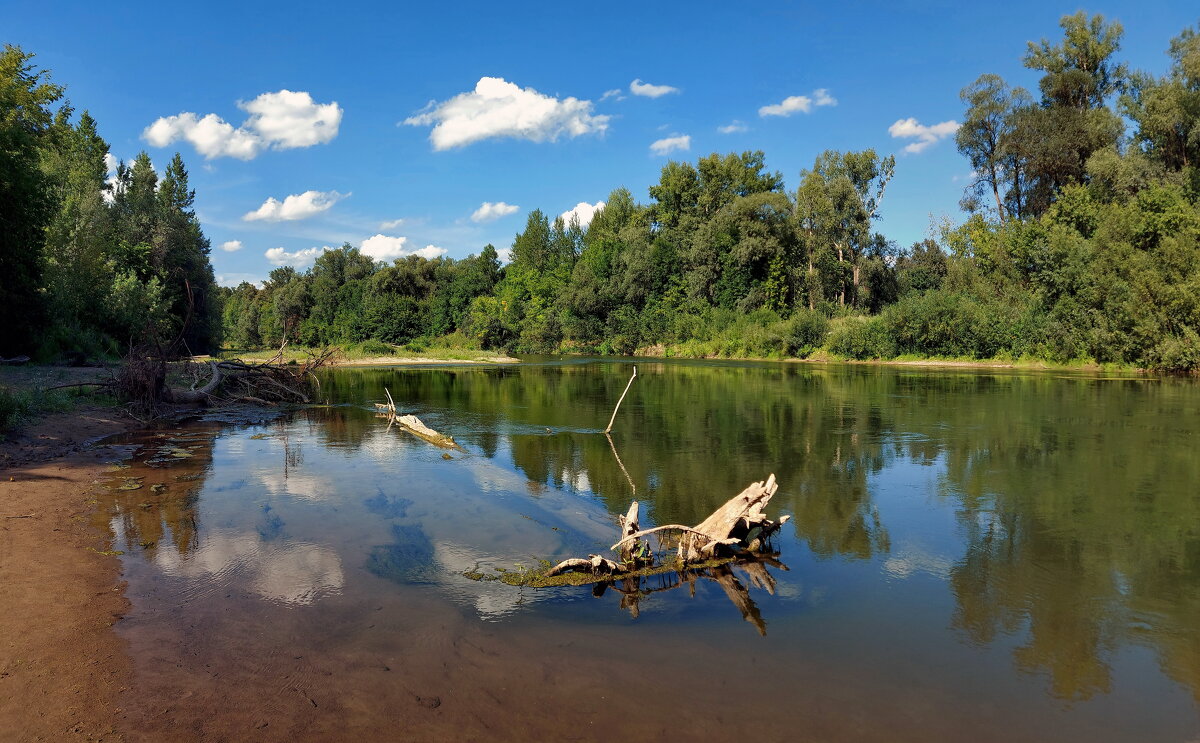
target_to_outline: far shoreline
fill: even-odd
[[[1028,358],[1012,360],[1006,359],[923,358],[853,359],[834,356],[820,350],[808,357],[779,357],[670,354],[674,350],[659,345],[638,349],[630,356],[616,356],[576,351],[553,353],[545,355],[565,358],[630,359],[663,360],[768,362],[776,363],[959,369],[1080,372],[1146,376],[1153,372],[1149,369],[1117,364],[1108,364],[1091,361],[1059,362]],[[337,354],[325,363],[330,367],[442,366],[516,365],[523,363],[522,359],[499,352],[433,348],[430,356],[398,355],[348,356],[345,349],[339,349]],[[248,361],[265,361],[273,351],[254,351],[241,358]],[[290,349],[287,358],[297,360],[303,357],[294,349]],[[227,358],[235,356],[237,351],[226,351],[221,355]],[[212,357],[194,357],[197,362]]]

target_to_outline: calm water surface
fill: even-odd
[[[103,517],[121,551],[133,610],[121,626],[136,658],[139,683],[129,703],[147,726],[214,737],[275,739],[377,736],[430,740],[654,738],[665,732],[778,740],[1200,740],[1200,386],[1188,381],[1061,374],[642,360],[610,441],[600,433],[631,372],[631,361],[535,360],[513,367],[338,369],[320,379],[330,405],[259,424],[211,419],[134,440],[132,465],[112,475],[143,487],[103,495]],[[592,588],[519,589],[462,575],[605,551],[617,533],[615,516],[639,499],[643,525],[698,522],[737,491],[774,471],[781,486],[768,512],[794,515],[774,544],[783,567],[690,582],[664,576],[594,594]],[[462,445],[448,454],[375,416],[386,386],[398,404]]]

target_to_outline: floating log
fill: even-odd
[[[438,432],[430,428],[414,415],[404,415],[395,417],[396,422],[415,435],[431,443],[444,448],[460,448],[452,437]]]

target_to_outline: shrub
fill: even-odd
[[[861,360],[881,358],[893,358],[896,354],[896,345],[881,317],[873,318],[846,318],[831,331],[829,337],[829,347],[832,352],[848,358]]]
[[[388,356],[395,355],[396,352],[394,347],[388,344],[372,339],[361,342],[358,346],[358,350],[365,356]]]
[[[1192,372],[1200,369],[1200,335],[1190,328],[1185,328],[1182,336],[1169,336],[1160,341],[1150,353],[1149,366],[1158,370],[1172,372]]]
[[[829,331],[829,322],[823,315],[818,312],[806,309],[799,309],[787,320],[784,326],[782,341],[784,353],[789,356],[806,356],[824,344]]]

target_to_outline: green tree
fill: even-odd
[[[989,190],[995,202],[998,219],[1003,222],[1006,216],[1005,201],[1001,196],[1002,189],[1008,192],[1008,198],[1019,206],[1022,200],[1020,193],[1021,184],[1020,161],[1012,156],[1009,145],[1013,124],[1013,112],[1030,104],[1028,93],[1022,88],[1011,88],[998,75],[984,74],[960,92],[960,98],[967,108],[963,123],[956,134],[957,149],[968,159],[975,175],[967,190],[977,198]]]
[[[802,186],[796,201],[802,202],[801,221],[806,241],[831,248],[836,255],[840,275],[835,279],[839,304],[847,304],[847,293],[852,304],[856,301],[861,278],[861,261],[873,242],[871,224],[878,216],[884,193],[895,171],[895,156],[880,158],[872,148],[859,152],[841,152],[829,150],[818,156],[812,169],[801,173]],[[810,259],[816,246],[810,245],[807,251]]]
[[[1172,65],[1168,75],[1159,79],[1144,72],[1133,75],[1128,94],[1121,98],[1122,110],[1138,125],[1133,139],[1150,158],[1170,171],[1194,170],[1200,162],[1200,37],[1190,26],[1171,41],[1169,49]]]
[[[7,44],[0,56],[0,303],[8,317],[20,320],[0,324],[0,354],[7,355],[32,351],[31,345],[44,321],[44,308],[40,292],[44,263],[45,227],[50,223],[56,206],[48,180],[39,166],[39,151],[54,122],[50,106],[62,98],[63,88],[49,81],[48,72],[33,67],[31,54]]]

